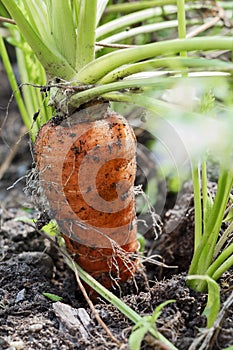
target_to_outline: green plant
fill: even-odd
[[[45,292],[41,294],[46,297],[52,301],[57,302],[57,301],[61,301],[63,298],[57,295],[50,293]]]
[[[220,287],[218,283],[208,276],[206,275],[202,276],[198,275],[192,276],[191,275],[187,277],[188,282],[189,281],[196,280],[203,280],[207,283],[208,287],[208,298],[206,306],[203,312],[203,313],[207,318],[207,326],[208,328],[212,327],[218,315],[220,308]]]
[[[233,244],[231,243],[223,249],[224,244],[232,232],[232,223],[228,227],[220,238],[219,235],[221,228],[230,194],[233,184],[233,168],[228,169],[222,166],[219,177],[217,193],[214,199],[211,199],[208,195],[201,200],[201,193],[208,192],[207,191],[206,183],[205,174],[202,175],[202,192],[201,191],[199,183],[200,177],[198,169],[196,169],[193,177],[194,181],[195,205],[196,214],[195,215],[195,248],[193,257],[189,271],[189,274],[205,274],[211,277],[215,280],[218,280],[224,272],[230,268],[233,264]],[[201,291],[205,290],[205,283],[193,281],[189,284],[194,288]],[[204,206],[202,208],[202,200]]]
[[[195,217],[194,252],[191,264],[189,270],[189,275],[206,275],[216,280],[220,278],[224,272],[228,270],[233,264],[233,244],[230,238],[233,231],[233,223],[231,214],[231,193],[233,185],[233,177],[232,156],[231,145],[225,151],[222,158],[219,163],[219,174],[216,194],[213,197],[209,192],[208,185],[207,164],[205,159],[199,167],[195,162],[193,165],[193,177],[194,195]],[[205,95],[201,105],[202,111],[206,112],[210,111],[214,112],[214,100],[212,94]],[[197,290],[204,291],[206,287],[206,283],[199,280],[191,280],[188,285]],[[224,219],[228,221],[228,225],[220,236],[220,232]]]
[[[129,338],[129,342],[130,348],[132,350],[140,350],[142,341],[146,334],[151,331],[152,328],[154,333],[156,334],[156,339],[161,340],[163,341],[164,339],[161,335],[156,328],[156,322],[159,317],[161,313],[163,308],[168,304],[172,302],[175,302],[175,300],[169,300],[165,302],[164,302],[157,307],[154,311],[152,315],[142,317],[142,319],[133,327],[132,332]]]

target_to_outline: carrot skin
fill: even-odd
[[[83,111],[78,112],[64,120],[61,124],[54,124],[52,120],[46,123],[39,131],[34,148],[35,159],[39,176],[39,181],[50,210],[57,221],[66,243],[68,250],[73,254],[78,264],[109,289],[114,283],[114,278],[118,282],[124,282],[133,275],[139,265],[137,256],[138,244],[136,235],[137,229],[135,208],[134,183],[136,171],[136,139],[133,131],[125,118],[108,110],[104,114],[104,118],[95,120],[94,116],[86,117],[91,112],[91,108],[85,115],[85,120],[83,120]]]

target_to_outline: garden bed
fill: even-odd
[[[5,208],[1,216],[1,251],[0,274],[1,287],[0,348],[31,349],[119,349],[96,321],[94,315],[87,305],[76,283],[74,274],[65,263],[63,258],[51,244],[26,224],[16,221],[16,217],[25,216],[25,212],[18,208]],[[173,264],[179,265],[179,269],[169,269],[170,277],[164,278],[162,271],[155,272],[160,269],[148,264],[143,274],[141,270],[135,275],[138,291],[135,290],[135,284],[131,281],[121,288],[123,300],[131,307],[142,316],[151,314],[157,305],[167,300],[175,298],[176,302],[166,306],[157,324],[160,331],[179,349],[188,349],[194,341],[202,327],[206,326],[206,318],[201,315],[206,303],[206,295],[202,293],[195,293],[186,286],[185,278],[188,267],[187,246],[182,255],[181,242],[184,234],[192,236],[192,231],[186,231],[187,227],[192,227],[185,216],[185,221],[175,233],[177,244],[167,245],[165,250],[169,250],[168,259],[171,263],[171,254],[174,258]],[[103,320],[111,331],[123,345],[122,349],[127,349],[127,340],[133,324],[128,320],[114,307],[99,299],[95,306]],[[233,320],[232,310],[229,310],[213,347],[205,347],[205,349],[223,349],[231,344],[233,336]],[[61,302],[74,309],[67,311],[69,315],[84,309],[87,313],[82,314],[71,328],[63,310],[56,313],[56,306],[59,302],[53,302],[44,296],[43,293],[52,293],[63,298]],[[229,287],[232,283],[232,276],[229,272],[221,280],[223,303],[230,294]],[[156,347],[153,338],[147,337],[142,349],[164,349],[161,345]],[[86,324],[86,332],[80,334],[80,320],[82,326]],[[167,256],[161,253],[165,262]],[[177,213],[173,208],[173,216]],[[157,281],[157,273],[161,279]],[[178,216],[181,211],[177,208]]]

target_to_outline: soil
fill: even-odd
[[[15,350],[25,349],[30,350],[44,349],[49,350],[88,349],[129,349],[128,340],[133,324],[112,305],[98,297],[95,307],[103,321],[122,345],[117,345],[97,322],[94,316],[77,285],[74,274],[66,264],[62,255],[53,245],[31,226],[18,220],[23,217],[34,218],[39,214],[24,193],[25,180],[23,176],[30,167],[32,162],[28,138],[26,134],[0,182],[0,321],[0,349]],[[185,280],[192,254],[193,240],[193,220],[194,216],[192,186],[188,183],[184,186],[182,194],[176,202],[175,194],[169,193],[162,218],[163,226],[159,238],[155,241],[151,230],[145,234],[146,243],[145,250],[152,260],[144,262],[136,274],[134,279],[121,286],[121,291],[114,290],[128,305],[142,316],[150,315],[157,306],[167,300],[173,299],[177,301],[166,306],[157,322],[157,329],[173,343],[179,350],[192,349],[223,349],[233,345],[233,310],[229,308],[224,317],[220,328],[214,330],[213,336],[208,338],[211,332],[202,331],[206,324],[206,319],[202,314],[207,298],[206,293],[197,293],[188,288]],[[10,95],[10,89],[3,78],[1,84],[1,118],[2,130],[0,144],[0,164],[4,164],[5,159],[16,142],[22,129],[21,120],[13,101],[10,107],[8,116],[5,122],[6,108]],[[222,307],[231,293],[233,280],[232,269],[220,279]],[[155,341],[147,334],[140,349],[169,349],[164,345]],[[51,293],[63,298],[59,301],[52,301],[43,293]],[[155,265],[152,258],[154,255],[161,256]],[[7,190],[17,180],[22,177],[21,181],[17,182],[11,189]],[[163,262],[170,267],[165,267]]]

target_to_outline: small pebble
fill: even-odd
[[[6,349],[9,350],[18,350],[25,349],[24,344],[24,342],[20,340],[18,341],[14,341],[10,342],[10,348]]]
[[[33,324],[29,326],[29,331],[34,332],[40,332],[42,330],[43,326],[44,325],[37,323],[39,324]]]
[[[76,309],[67,304],[65,304],[61,302],[55,302],[57,303],[53,303],[53,308],[56,315],[59,321],[60,331],[64,332],[65,334],[70,333],[71,335],[76,337],[74,340],[74,342],[78,335],[79,338],[87,339],[89,335],[88,334],[88,330],[86,326],[90,324],[90,318],[85,309]],[[81,319],[79,319],[79,313],[82,318],[84,318],[84,321],[83,324]]]
[[[21,290],[20,290],[17,295],[16,298],[15,303],[18,303],[24,300],[25,298],[25,290],[26,292],[25,288]]]
[[[0,337],[0,349],[5,348],[9,345],[8,341],[2,337]]]
[[[87,312],[84,308],[78,308],[77,310],[77,314],[82,323],[86,329],[90,326],[91,321],[90,317]]]

